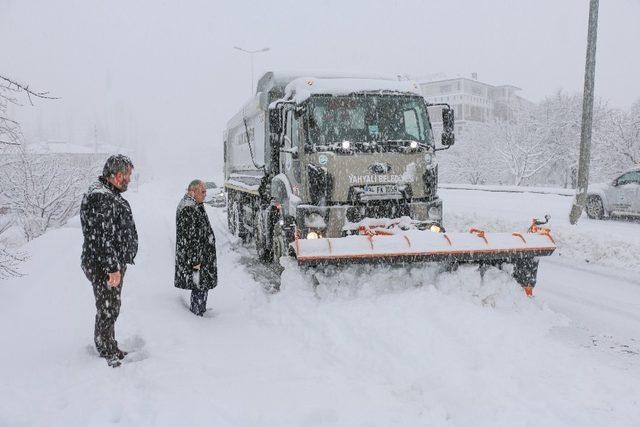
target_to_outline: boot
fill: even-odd
[[[117,355],[113,355],[111,356],[106,358],[108,366],[112,367],[113,368],[120,367],[121,365],[121,363]]]

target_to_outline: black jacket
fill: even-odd
[[[176,213],[176,245],[175,268],[175,278],[174,283],[177,288],[205,290],[214,288],[217,284],[217,273],[215,237],[203,205],[197,203],[191,196],[185,195],[178,205]],[[199,282],[195,284],[193,266],[201,264],[199,274]]]
[[[98,181],[91,185],[82,200],[80,212],[81,222],[84,238],[81,260],[82,266],[85,270],[96,270],[109,273],[124,270],[127,264],[133,264],[138,248],[138,237],[129,202],[121,196],[121,192],[103,178],[101,176]]]

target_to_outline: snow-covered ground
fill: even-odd
[[[561,246],[557,254],[542,261],[535,299],[527,299],[505,272],[489,270],[483,280],[471,266],[440,275],[436,266],[407,269],[357,266],[332,275],[319,275],[320,285],[314,289],[307,273],[288,263],[279,294],[264,291],[275,279],[271,271],[253,260],[253,252],[228,235],[224,211],[208,208],[217,238],[220,285],[211,294],[207,318],[196,318],[185,309],[186,293],[173,288],[174,212],[183,187],[158,182],[141,187],[140,193],[128,193],[140,235],[140,253],[125,277],[122,312],[115,331],[123,348],[134,350],[122,368],[112,369],[94,353],[92,342],[94,307],[92,290],[78,267],[82,237],[77,220],[28,244],[31,259],[22,268],[29,275],[0,283],[0,426],[130,425],[283,426],[562,425],[637,425],[640,418],[640,269],[640,223],[582,220],[577,227],[567,223],[570,198],[558,195],[504,193],[443,189],[447,229],[461,231],[472,225],[492,230],[526,229],[532,217],[552,214],[552,227]]]

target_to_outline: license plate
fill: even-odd
[[[397,185],[393,184],[394,185],[368,185],[364,187],[365,192],[369,193],[378,194],[382,194],[397,193],[398,191]]]

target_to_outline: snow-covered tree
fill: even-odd
[[[477,185],[495,183],[496,175],[496,160],[495,151],[492,145],[493,138],[489,128],[486,124],[481,123],[474,125],[467,124],[465,131],[458,134],[455,148],[440,154],[440,158],[442,179],[447,182],[467,183]]]
[[[610,110],[604,122],[603,130],[603,134],[598,143],[598,149],[594,156],[598,162],[597,166],[609,170],[609,174],[617,172],[639,164],[640,164],[640,98],[632,106],[629,111],[626,111],[618,109]]]
[[[578,94],[569,94],[559,89],[557,92],[543,100],[539,106],[539,125],[547,129],[548,147],[556,154],[544,172],[546,184],[558,184],[566,188],[575,187],[575,181],[577,177],[577,170],[581,125],[581,119],[582,97]]]
[[[24,96],[33,106],[32,97],[48,99],[57,99],[48,95],[48,92],[40,92],[30,89],[28,85],[20,83],[15,80],[0,74],[0,279],[13,276],[20,275],[18,265],[27,258],[25,253],[10,249],[2,236],[14,223],[14,217],[8,214],[14,211],[10,208],[17,203],[20,196],[16,191],[16,186],[12,184],[16,177],[10,174],[22,163],[19,148],[22,136],[19,123],[9,116],[9,104],[20,105],[19,96]]]
[[[489,125],[489,130],[494,137],[495,151],[502,166],[509,174],[513,185],[521,185],[540,172],[559,155],[551,149],[550,143],[549,128],[541,124],[541,120],[539,108],[533,109],[522,109],[514,111],[513,120],[497,120]]]
[[[576,183],[581,130],[582,98],[580,93],[570,94],[560,90],[539,103],[513,113],[510,119],[484,124],[465,124],[464,131],[458,134],[458,141],[455,148],[440,155],[441,175],[444,182],[457,182],[479,184],[553,185],[574,188]],[[640,161],[640,100],[628,111],[611,109],[605,100],[598,98],[594,104],[590,177],[592,182],[602,181]]]
[[[82,195],[91,179],[96,176],[99,165],[53,155],[34,154],[25,150],[21,150],[17,161],[0,170],[0,179],[6,187],[5,203],[8,210],[15,213],[23,229],[26,238],[30,240],[44,233],[47,229],[62,225],[71,217],[77,214]]]

